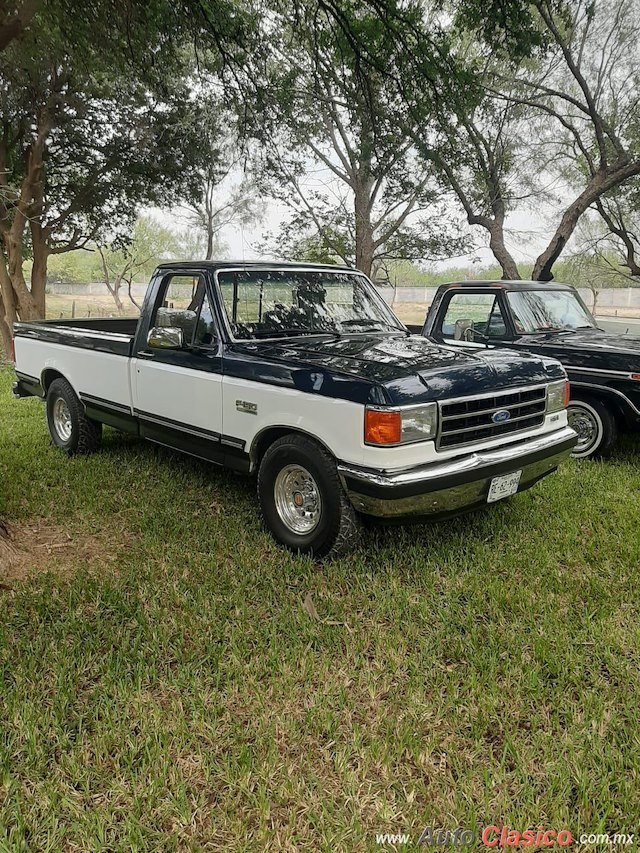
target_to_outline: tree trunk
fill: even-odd
[[[560,223],[547,247],[539,256],[534,265],[532,273],[532,279],[542,281],[553,281],[552,268],[574,231],[579,219],[595,199],[590,189],[584,192],[568,207],[563,216]]]
[[[132,278],[127,279],[128,289],[128,296],[130,300],[140,313],[141,311],[141,306],[134,298],[132,294]]]
[[[44,171],[44,154],[46,143],[51,127],[51,117],[44,107],[38,112],[36,134],[25,153],[26,173],[21,183],[19,195],[10,208],[2,204],[2,217],[0,221],[0,231],[2,242],[2,257],[0,261],[0,285],[4,304],[5,322],[10,329],[17,316],[24,321],[44,319],[47,259],[49,252],[46,235],[42,226]],[[27,226],[32,234],[33,264],[30,288],[26,283],[23,272],[24,248],[24,235]],[[26,0],[22,5],[22,11],[32,16],[40,3]],[[0,167],[6,172],[6,150],[0,145]],[[6,187],[6,173],[3,181]]]
[[[8,360],[11,352],[12,336],[10,327],[5,318],[6,314],[2,298],[0,295],[0,338],[2,342],[3,351],[0,355],[0,361],[3,353],[6,360]]]
[[[123,277],[127,269],[125,266],[125,272],[121,272],[116,274],[113,285],[111,284],[110,279],[109,269],[102,246],[97,248],[100,255],[105,284],[115,303],[119,314],[124,312],[124,306],[119,295],[119,291],[122,284]]]
[[[48,250],[44,244],[36,250],[34,245],[33,262],[31,276],[31,295],[38,315],[38,319],[44,319],[46,311],[46,286],[47,274]]]
[[[506,247],[504,239],[504,232],[501,224],[494,222],[489,230],[490,236],[489,246],[494,256],[502,269],[502,280],[520,280],[521,277],[516,262]]]
[[[0,272],[0,278],[7,274],[13,299],[9,300],[3,290],[3,297],[6,311],[13,302],[16,315],[12,322],[19,317],[20,320],[26,321],[42,319],[44,314],[44,288],[42,294],[41,311],[37,304],[25,281],[22,265],[23,261],[22,240],[15,237],[11,229],[3,234],[6,263],[3,261],[2,265],[4,269]]]
[[[586,188],[565,210],[559,225],[547,247],[536,260],[532,274],[533,280],[549,281],[553,280],[552,268],[573,233],[580,218],[588,208],[609,190],[621,184],[627,179],[640,174],[640,158],[622,164],[608,171],[602,168],[593,175]]]
[[[31,277],[31,294],[40,318],[44,318],[46,311],[46,288],[48,259],[50,251],[47,241],[46,231],[42,224],[42,216],[44,208],[43,183],[39,180],[34,188],[34,213],[29,224],[31,239],[33,258]]]
[[[107,286],[114,299],[117,309],[120,314],[124,312],[124,305],[120,297],[120,291],[122,284],[122,276],[118,274],[115,279],[112,288],[108,283]]]
[[[207,232],[207,243],[206,260],[213,260],[214,240],[214,233],[210,223],[208,223]]]
[[[11,280],[9,276],[5,257],[4,253],[0,251],[0,290],[2,310],[0,318],[3,322],[11,336],[13,324],[17,319],[15,296]]]
[[[371,218],[371,193],[373,185],[373,179],[369,177],[358,183],[354,195],[355,229],[355,267],[369,277],[372,273],[375,252],[373,229]]]

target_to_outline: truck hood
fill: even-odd
[[[531,351],[560,359],[568,365],[628,372],[640,372],[640,336],[614,334],[598,329],[592,330],[578,330],[574,333],[552,333],[548,335],[531,335],[519,339],[517,344]]]
[[[424,337],[370,333],[337,338],[321,337],[307,337],[275,342],[269,341],[233,345],[234,351],[243,350],[268,361],[285,362],[300,369],[319,371],[337,381],[350,379],[376,386],[381,390],[382,396],[368,401],[397,405],[432,401],[448,398],[478,394],[516,386],[540,383],[563,378],[565,372],[556,361],[527,353],[516,353],[512,350],[483,350],[476,352],[463,351],[457,348],[438,345]]]

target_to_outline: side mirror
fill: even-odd
[[[147,345],[152,348],[165,349],[183,349],[183,329],[176,327],[155,327],[150,329],[147,338]]]
[[[459,319],[455,321],[454,332],[454,340],[461,341],[466,341],[470,342],[474,340],[474,322],[470,319]]]

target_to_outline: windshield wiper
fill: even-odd
[[[568,327],[554,327],[546,328],[542,327],[537,329],[537,332],[546,335],[564,333],[571,334],[575,334],[576,329]]]
[[[382,322],[368,318],[356,318],[348,320],[339,321],[342,327],[350,327],[359,325],[371,328],[375,327],[375,330],[383,331],[394,330],[390,325],[383,324]]]
[[[294,328],[285,328],[281,329],[275,329],[254,331],[253,334],[254,339],[262,339],[299,336],[321,336],[319,335],[330,336],[338,333],[334,331],[324,330],[325,331],[318,330]]]
[[[410,337],[411,333],[407,329],[386,324],[382,322],[365,318],[341,321],[339,321],[342,327],[350,327],[358,325],[361,325],[366,327],[368,331],[376,331],[403,334]]]

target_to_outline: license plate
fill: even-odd
[[[491,480],[490,486],[487,498],[488,503],[494,502],[510,496],[517,492],[522,472],[520,469],[519,471],[512,473],[496,477]]]

